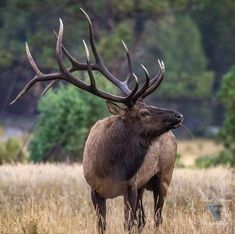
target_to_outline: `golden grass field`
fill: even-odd
[[[61,234],[90,233],[96,233],[95,220],[95,213],[92,206],[90,197],[89,188],[83,177],[82,166],[77,164],[73,165],[59,164],[32,165],[27,164],[25,165],[5,165],[0,167],[0,233],[9,234],[17,234],[26,233],[30,234],[45,233]],[[175,169],[172,182],[169,190],[163,214],[164,222],[162,227],[158,233],[173,233],[177,234],[200,233],[210,234],[221,233],[235,233],[235,169],[221,168],[205,169]],[[108,200],[107,233],[124,233],[123,228],[123,212],[122,197],[112,200]],[[151,194],[146,192],[144,199],[144,203],[147,217],[147,223],[142,234],[154,233],[152,214],[153,210],[152,204],[153,202]],[[215,221],[206,206],[214,202],[222,204],[222,217],[220,221]]]
[[[181,156],[182,163],[186,166],[193,166],[197,158],[203,157],[207,155],[212,156],[216,156],[219,152],[223,150],[223,145],[220,143],[210,139],[203,139],[199,138],[192,140],[190,140],[178,141],[178,152]]]

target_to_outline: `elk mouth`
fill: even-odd
[[[184,120],[179,120],[181,121],[165,121],[165,122],[167,126],[167,128],[171,129],[175,129],[181,126],[181,125],[183,121]]]
[[[169,125],[170,128],[173,129],[180,127],[183,121],[184,120],[183,115],[177,112],[175,112],[171,118],[166,121]]]
[[[177,128],[180,127],[183,121],[182,119],[182,121],[174,125],[173,124],[173,128]]]

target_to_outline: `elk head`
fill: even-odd
[[[107,102],[107,105],[110,112],[118,117],[122,118],[130,126],[132,126],[133,131],[140,135],[153,138],[160,135],[169,130],[176,128],[180,126],[183,120],[183,115],[175,111],[170,110],[156,107],[147,105],[143,101],[139,101],[131,108],[124,108],[117,105],[115,103]]]
[[[81,9],[89,24],[89,37],[91,48],[95,58],[95,62],[91,64],[89,51],[85,41],[83,39],[86,55],[86,63],[81,63],[70,54],[63,44],[63,23],[60,18],[60,25],[58,34],[56,33],[57,42],[56,45],[56,55],[59,71],[57,72],[46,74],[41,72],[35,62],[31,54],[27,42],[26,45],[26,51],[29,62],[36,74],[34,78],[29,82],[19,94],[11,103],[12,104],[24,95],[33,85],[39,81],[51,81],[42,94],[43,94],[56,83],[60,80],[63,80],[76,86],[81,89],[93,94],[108,101],[107,105],[111,113],[116,115],[128,122],[132,122],[134,129],[143,135],[159,135],[171,129],[179,126],[183,120],[182,114],[174,111],[146,105],[142,100],[149,95],[159,87],[164,77],[165,70],[164,63],[158,60],[159,70],[158,74],[151,79],[150,78],[147,69],[142,65],[145,76],[145,82],[139,89],[139,81],[132,69],[132,61],[127,47],[123,41],[122,42],[126,52],[128,67],[128,74],[126,79],[122,81],[117,78],[108,70],[96,48],[94,38],[92,23],[89,17],[85,11]],[[98,71],[120,90],[121,95],[117,95],[111,94],[97,88],[93,70]],[[75,77],[74,72],[79,71],[86,71],[88,72],[90,80],[90,85]],[[71,67],[67,68],[63,63],[63,55],[71,62]],[[134,83],[134,88],[131,90],[128,85],[132,79]],[[118,106],[116,103],[124,104],[126,108]]]

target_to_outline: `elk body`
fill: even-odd
[[[161,223],[161,212],[169,184],[171,180],[176,154],[176,141],[172,133],[167,131],[173,128],[177,127],[182,120],[182,115],[173,111],[149,106],[139,101],[133,108],[124,109],[108,102],[108,108],[114,115],[105,119],[98,121],[92,128],[88,137],[85,148],[83,161],[84,175],[91,188],[91,195],[94,206],[97,208],[98,214],[99,226],[101,230],[105,230],[106,203],[106,199],[116,197],[120,195],[124,195],[125,213],[125,229],[130,230],[136,220],[140,229],[145,224],[142,200],[143,193],[145,188],[152,191],[154,196],[154,215],[156,227]]]
[[[140,228],[144,226],[145,222],[145,218],[142,197],[145,189],[152,191],[154,199],[154,217],[156,228],[162,221],[161,213],[168,187],[170,183],[174,166],[176,155],[176,140],[170,130],[179,127],[183,120],[183,115],[175,111],[151,106],[144,103],[144,98],[149,95],[158,88],[163,79],[165,70],[163,62],[158,61],[159,67],[159,71],[157,75],[150,80],[147,69],[142,65],[145,76],[145,80],[143,86],[139,87],[138,79],[132,70],[132,64],[130,55],[126,46],[123,42],[126,52],[129,72],[125,81],[121,81],[111,74],[105,65],[98,52],[95,45],[91,20],[84,10],[81,9],[87,19],[89,24],[90,42],[92,51],[95,59],[95,63],[90,63],[89,52],[85,41],[83,41],[86,53],[86,63],[82,63],[77,60],[67,51],[62,42],[63,36],[63,24],[61,20],[58,35],[57,34],[56,55],[59,71],[54,73],[46,74],[42,73],[37,66],[26,43],[26,50],[29,61],[36,74],[34,78],[28,83],[12,103],[13,103],[21,97],[38,81],[51,81],[43,93],[45,92],[57,82],[63,80],[97,96],[107,100],[107,107],[112,114],[111,116],[99,121],[92,127],[86,142],[83,161],[84,175],[91,188],[91,198],[97,213],[98,229],[100,233],[104,233],[106,226],[106,199],[113,198],[122,195],[124,198],[124,208],[125,228],[130,231],[135,223]],[[111,94],[97,88],[93,70],[98,71],[120,90],[121,95],[117,95]],[[91,84],[87,84],[83,81],[77,78],[73,72],[84,70],[88,71]],[[70,61],[72,66],[68,68],[63,64],[63,55]],[[127,86],[132,79],[134,82],[134,86],[132,90]],[[115,103],[121,103],[121,106]]]

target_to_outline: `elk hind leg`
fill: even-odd
[[[103,234],[105,232],[106,228],[106,199],[105,199],[100,196],[94,191],[92,191],[91,194],[92,201],[95,209],[96,209],[97,223],[98,232],[99,234]]]

